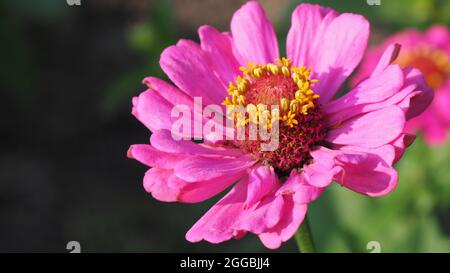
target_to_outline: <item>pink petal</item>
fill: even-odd
[[[312,46],[316,51],[316,56],[312,67],[320,82],[315,86],[314,90],[321,96],[320,101],[324,105],[333,98],[336,92],[341,85],[353,71],[361,60],[365,51],[367,45],[369,34],[369,24],[365,18],[359,15],[351,14],[341,14],[328,24],[322,33],[318,33]]]
[[[383,68],[383,66],[387,65],[392,57],[396,57],[397,53],[393,45],[397,44],[401,45],[402,51],[401,49],[400,56],[401,56],[403,52],[407,51],[419,43],[423,41],[423,34],[415,30],[410,29],[394,35],[386,39],[384,43],[380,46],[369,49],[363,61],[360,66],[359,70],[352,80],[352,86],[354,86],[362,80],[366,78],[373,73],[377,73],[378,70]]]
[[[161,55],[160,62],[161,67],[170,79],[182,90],[192,97],[202,97],[203,101],[208,104],[216,104],[220,105],[226,95],[226,88],[212,71],[212,63],[209,55],[200,48],[200,46],[192,41],[184,40],[180,40],[176,45],[166,48]]]
[[[175,168],[175,175],[184,180],[190,182],[194,182],[208,180],[229,175],[239,174],[243,174],[255,163],[246,157],[234,158],[217,158],[198,156],[193,156],[178,163]]]
[[[208,122],[210,121],[210,117],[204,116],[203,112],[206,106],[203,102],[203,107],[194,107],[194,102],[192,98],[188,95],[172,85],[158,78],[152,77],[146,77],[143,81],[149,88],[151,90],[158,93],[159,96],[163,98],[170,103],[170,107],[179,106],[185,106],[190,109],[191,123],[196,122],[200,123],[204,126]],[[225,131],[224,127],[223,122],[216,125],[222,127],[224,132]],[[147,111],[151,114],[152,106],[151,108],[149,104]],[[216,115],[223,116],[222,112],[215,112]],[[169,117],[170,112],[165,114]],[[204,135],[204,139],[208,136]],[[192,135],[195,133],[192,130]],[[178,117],[174,118],[178,120]],[[193,130],[194,125],[191,129]]]
[[[358,67],[358,70],[354,74],[351,79],[349,85],[350,87],[354,87],[373,74],[374,69],[377,65],[381,67],[386,64],[388,58],[392,56],[389,52],[387,56],[385,49],[384,48],[378,47],[373,48],[369,48],[366,53],[365,57]]]
[[[395,149],[391,146],[385,146],[377,149],[364,149],[357,147],[348,147],[341,150],[343,153],[337,157],[343,169],[342,173],[336,177],[336,180],[343,186],[360,193],[371,196],[382,196],[391,192],[397,186],[398,176],[396,170],[390,165],[395,157]]]
[[[361,83],[345,95],[326,106],[325,111],[329,114],[338,112],[359,105],[383,101],[395,94],[404,85],[404,77],[403,72],[398,65],[390,65],[383,71],[377,74],[373,75],[369,78]]]
[[[283,217],[277,225],[266,232],[259,235],[260,239],[265,246],[271,249],[275,249],[279,247],[281,243],[289,240],[295,233],[299,227],[303,220],[306,214],[307,210],[307,205],[295,203],[291,198],[285,196],[285,201]]]
[[[246,201],[246,205],[250,207],[252,206],[261,200],[267,195],[272,192],[279,187],[280,183],[277,175],[274,171],[272,167],[269,167],[261,165],[261,166],[256,167],[250,172],[248,182],[248,193]]]
[[[147,192],[151,193],[154,198],[160,201],[167,202],[173,202],[177,201],[177,197],[179,193],[179,189],[170,187],[168,184],[168,178],[172,175],[172,171],[158,168],[152,168],[145,173],[144,180],[144,187]]]
[[[325,122],[326,126],[334,128],[335,127],[340,127],[343,122],[355,116],[383,109],[390,106],[399,104],[403,100],[409,97],[416,95],[421,92],[415,91],[416,87],[415,85],[411,85],[404,88],[386,100],[376,103],[357,105],[352,107],[344,108],[340,111],[326,116]]]
[[[193,183],[185,181],[175,176],[172,170],[157,168],[153,168],[146,172],[144,179],[144,187],[147,192],[151,193],[154,198],[160,201],[169,202],[174,202],[195,203],[204,201],[220,193],[232,184],[240,179],[242,175],[235,174],[207,181],[201,181]]]
[[[191,125],[194,121],[203,124],[208,120],[202,118],[202,113],[203,109],[200,107],[194,107],[193,99],[177,88],[160,79],[153,77],[146,77],[142,82],[148,86],[149,90],[143,93],[137,98],[133,98],[133,114],[153,131],[161,129],[171,129],[173,123],[180,118],[178,117],[171,117],[171,112],[175,106],[182,106],[187,107],[190,111]],[[190,135],[194,135],[193,130]],[[174,134],[179,135],[178,133],[174,132]],[[193,110],[197,111],[195,114]],[[194,130],[193,125],[191,129]],[[180,137],[184,137],[181,134]]]
[[[396,43],[400,44],[402,46],[402,50],[408,50],[412,47],[416,46],[419,43],[423,41],[423,34],[419,31],[415,29],[408,29],[406,30],[401,32],[394,35],[393,35],[386,40],[383,46],[386,47],[389,45]]]
[[[382,72],[386,70],[386,68],[394,62],[397,58],[400,52],[401,46],[402,45],[397,44],[393,44],[389,46],[384,51],[373,72],[372,75],[377,75]]]
[[[214,28],[209,26],[201,26],[198,31],[200,38],[201,44],[201,48],[210,55],[212,60],[213,60],[212,64],[219,77],[224,85],[228,86],[228,83],[234,81],[239,74],[239,64],[237,60],[233,54],[233,46],[231,37],[229,35],[221,33]]]
[[[209,147],[205,145],[196,144],[192,141],[188,140],[174,140],[169,130],[158,130],[152,134],[151,139],[152,146],[161,151],[168,153],[182,154],[199,155],[207,155],[230,156],[241,156],[242,154],[239,150],[230,148],[221,148]]]
[[[323,147],[320,147],[310,153],[313,159],[312,163],[304,166],[302,174],[304,181],[310,185],[321,188],[325,187],[331,184],[335,175],[340,171],[340,167],[336,167],[335,160],[335,152],[327,148]]]
[[[231,239],[237,234],[235,229],[232,228],[239,219],[244,208],[244,205],[247,193],[247,185],[246,181],[242,181],[234,186],[229,193],[213,206],[207,213],[202,216],[186,234],[186,239],[191,242],[198,242],[202,240],[205,240],[212,243],[219,243]]]
[[[278,224],[280,220],[283,216],[284,201],[284,197],[281,195],[277,196],[271,196],[264,199],[254,208],[248,208],[243,212],[242,216],[236,224],[235,228],[239,230],[243,230],[258,234],[262,233],[273,227]]]
[[[281,194],[285,194],[285,195],[293,193],[293,199],[296,203],[301,204],[307,204],[313,201],[319,197],[322,192],[323,192],[324,188],[314,186],[307,181],[303,172],[300,173],[296,171],[292,171],[289,177],[277,193]],[[334,178],[332,176],[331,180]]]
[[[172,85],[158,78],[154,77],[147,77],[141,82],[144,84],[150,89],[158,93],[162,97],[168,101],[172,105],[185,105],[192,109],[193,107],[193,101],[191,97],[179,89]]]
[[[250,1],[245,4],[238,10],[234,14],[231,21],[231,30],[234,43],[239,54],[242,57],[241,64],[246,65],[248,61],[258,64],[264,64],[273,62],[279,55],[277,38],[273,27],[271,23],[267,18],[265,12],[258,2],[254,1]]]
[[[407,96],[403,101],[397,104],[402,108],[406,110],[406,119],[408,120],[415,117],[419,115],[426,110],[428,106],[432,103],[434,97],[434,93],[432,89],[427,85],[422,74],[419,69],[409,68],[404,70],[406,80],[405,85],[415,85],[418,92],[416,92],[410,96]]]
[[[433,117],[427,120],[426,124],[424,124],[424,131],[425,141],[433,146],[442,144],[447,140],[448,132],[448,128],[439,120]]]
[[[358,114],[367,113],[373,111],[380,110],[393,105],[399,106],[406,114],[406,118],[409,119],[418,115],[428,106],[433,97],[433,92],[426,85],[420,72],[416,69],[412,69],[408,68],[403,70],[405,78],[405,81],[402,89],[395,93],[390,97],[383,101],[366,104],[362,104],[344,108],[337,112],[327,115],[326,124],[331,127],[339,126],[344,121]],[[333,104],[333,107],[340,107],[338,106]]]
[[[404,150],[410,146],[411,145],[412,145],[415,140],[416,136],[411,134],[402,134],[401,136],[394,141],[393,140],[392,145],[395,149],[395,156],[394,163],[398,162],[400,160],[404,153]]]
[[[379,147],[396,139],[403,131],[405,124],[405,114],[398,106],[392,106],[379,110],[365,114],[345,122],[339,127],[330,131],[326,140],[336,144],[358,146],[362,147],[373,148]]]
[[[364,148],[355,146],[346,146],[340,147],[339,151],[344,151],[344,154],[338,154],[337,159],[341,161],[345,161],[349,163],[353,160],[349,159],[353,156],[356,160],[351,163],[355,164],[355,165],[365,161],[360,159],[362,158],[366,159],[368,156],[368,154],[376,154],[382,159],[385,164],[389,166],[393,166],[395,159],[395,149],[393,145],[388,144],[383,146],[373,149]]]
[[[449,28],[443,25],[436,25],[431,27],[426,31],[425,35],[428,42],[435,45],[436,47],[440,47],[444,48],[449,46],[450,42],[450,33]]]
[[[127,153],[128,157],[135,159],[140,162],[148,166],[153,167],[157,167],[165,169],[171,169],[174,167],[175,163],[184,159],[185,159],[185,156],[176,154],[171,154],[164,152],[160,151],[156,149],[150,145],[142,144],[134,144],[136,145],[131,145]]]
[[[435,98],[433,102],[433,109],[436,113],[438,118],[439,118],[450,127],[450,80],[448,80],[445,85],[440,88],[435,93]]]
[[[314,40],[316,35],[321,27],[323,28],[326,25],[337,16],[337,13],[331,9],[326,8],[319,5],[304,4],[300,4],[294,11],[292,14],[291,25],[287,38],[287,57],[291,59],[294,66],[299,66],[303,65],[307,67],[311,67],[313,58],[317,55],[315,49],[311,44]]]
[[[160,95],[160,94],[149,89],[138,96],[133,98],[133,103],[132,114],[148,128],[152,131],[155,131],[161,129],[170,129],[171,125],[174,121],[171,117],[171,111],[174,106]]]
[[[194,203],[201,202],[210,198],[222,192],[232,184],[236,182],[241,178],[244,179],[241,174],[235,174],[231,175],[213,179],[208,181],[190,182],[185,181],[173,175],[168,179],[168,185],[173,188],[178,188],[179,190],[177,198],[177,201],[187,203]]]

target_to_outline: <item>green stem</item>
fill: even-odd
[[[311,231],[309,223],[307,216],[305,216],[305,218],[299,229],[297,231],[295,235],[295,239],[300,253],[315,253],[315,248]]]

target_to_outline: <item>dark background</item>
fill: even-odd
[[[65,0],[17,1],[0,1],[0,99],[0,252],[68,252],[65,245],[70,241],[79,241],[83,252],[252,252],[267,251],[254,235],[247,235],[244,239],[216,245],[206,243],[190,244],[184,238],[184,234],[218,198],[201,204],[160,203],[143,190],[142,179],[147,167],[125,157],[130,144],[147,142],[151,133],[131,115],[131,98],[145,89],[139,82],[148,74],[165,78],[158,65],[159,55],[164,48],[182,38],[196,39],[196,28],[203,24],[210,24],[226,31],[232,14],[245,1],[193,0],[153,1],[81,0],[81,6],[68,6]],[[311,206],[312,225],[320,251],[350,251],[367,252],[366,243],[371,240],[380,240],[387,251],[450,251],[448,164],[450,146],[430,152],[420,143],[414,146],[409,160],[400,167],[406,175],[418,181],[416,187],[404,186],[389,197],[376,200],[346,192],[335,186]],[[372,22],[372,36],[375,42],[385,36],[406,26],[425,27],[437,22],[448,24],[446,15],[450,9],[446,1],[403,1],[405,6],[391,6],[385,0],[380,7],[369,6],[363,1],[348,1],[338,4],[327,1],[311,1],[333,6],[340,11],[363,13]],[[261,1],[279,31],[281,49],[290,23],[290,13],[298,2],[292,1]],[[417,178],[417,168],[427,175],[434,167],[441,171],[439,178]],[[277,251],[284,252],[297,251],[294,242],[290,240]],[[391,14],[394,8],[410,14],[411,21]],[[422,165],[424,152],[434,164],[426,168]],[[435,187],[423,186],[423,182],[438,181]]]

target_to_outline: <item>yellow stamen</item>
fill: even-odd
[[[280,59],[276,59],[276,63],[272,63],[260,65],[248,62],[247,67],[239,67],[243,74],[237,77],[236,82],[230,82],[227,91],[228,95],[221,104],[227,106],[227,114],[232,113],[232,118],[236,119],[238,114],[232,111],[238,106],[244,106],[247,111],[249,118],[242,118],[237,122],[237,126],[244,126],[249,122],[266,125],[271,129],[273,121],[282,120],[286,126],[293,127],[299,123],[295,116],[302,115],[308,115],[308,111],[316,106],[315,102],[320,96],[314,93],[312,86],[318,82],[318,80],[309,78],[313,69],[302,66],[298,67],[291,67],[291,61],[285,57]],[[260,103],[256,105],[251,103],[247,104],[246,94],[253,83],[262,77],[269,76],[275,76],[281,74],[286,77],[292,78],[293,82],[297,85],[298,89],[293,95],[293,99],[281,97],[279,100],[280,104],[280,109],[272,109],[276,111],[271,115],[269,107]],[[435,54],[434,58],[442,57]]]
[[[296,100],[292,100],[290,103],[290,111],[294,113],[297,113],[299,109],[299,102]]]
[[[267,64],[266,67],[268,71],[269,72],[273,75],[278,75],[280,71],[278,66],[274,64]]]
[[[254,76],[257,78],[259,78],[265,74],[265,68],[262,66],[258,66],[260,67],[255,68],[253,72]]]
[[[289,104],[288,99],[284,98],[283,97],[280,101],[281,107],[282,112],[284,112],[288,111]]]
[[[284,76],[289,77],[290,75],[290,70],[287,66],[283,66],[282,65],[281,70]]]

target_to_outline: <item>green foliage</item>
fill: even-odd
[[[430,148],[419,138],[406,153],[404,157],[397,166],[400,179],[396,190],[386,197],[374,198],[367,197],[357,194],[337,185],[332,187],[317,201],[311,204],[310,215],[313,221],[313,230],[317,231],[315,238],[319,245],[321,250],[329,252],[345,252],[349,251],[366,252],[366,244],[370,241],[380,241],[382,252],[441,252],[450,251],[450,238],[448,232],[448,226],[441,224],[436,211],[448,208],[450,197],[450,169],[447,164],[450,160],[450,143],[442,147]],[[325,224],[326,228],[320,228]],[[331,213],[331,219],[321,219],[329,218]]]

